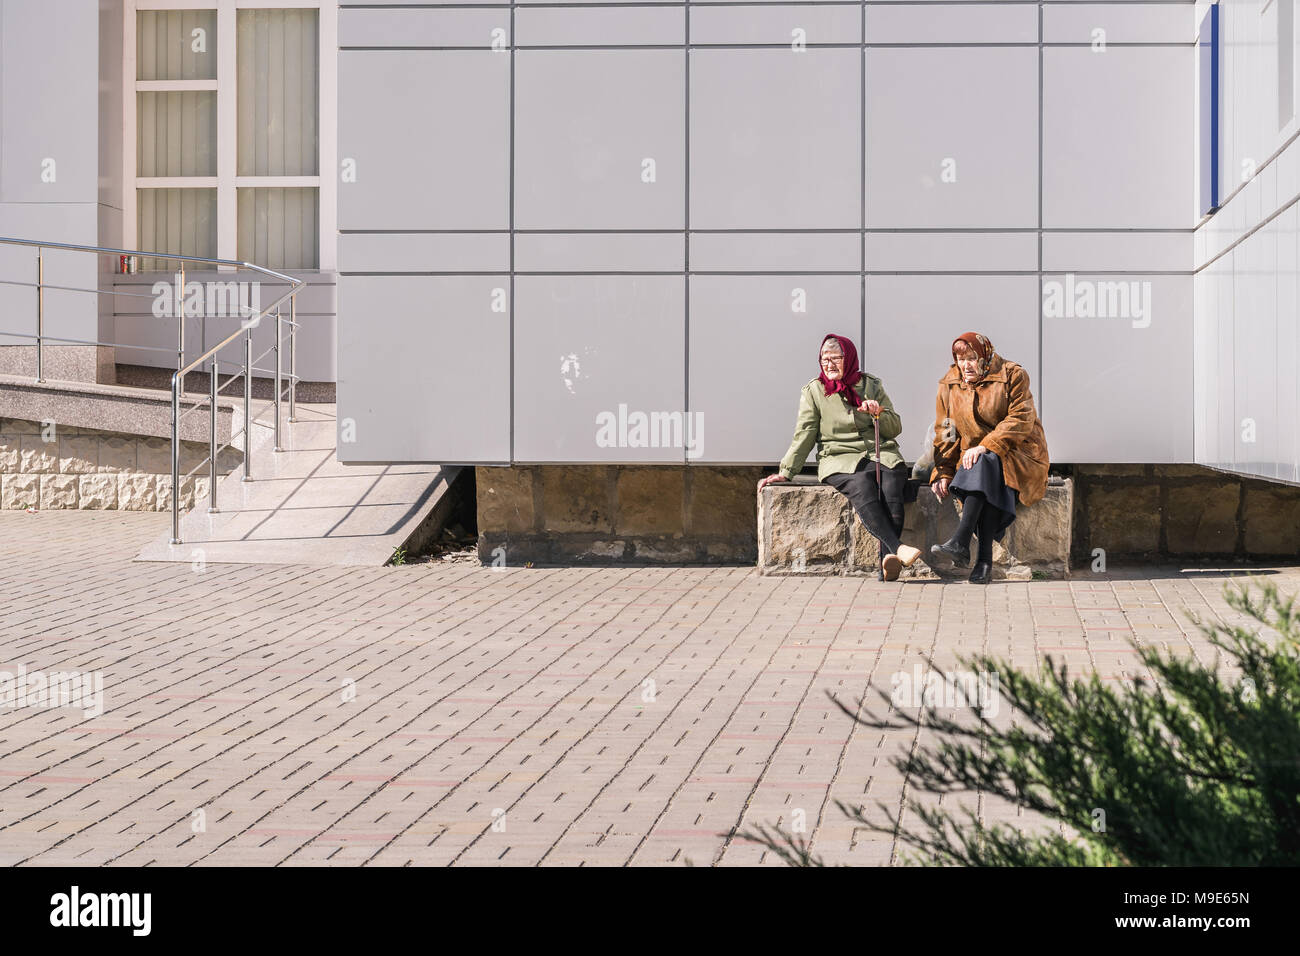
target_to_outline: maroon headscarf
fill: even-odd
[[[841,378],[833,381],[827,378],[824,369],[820,371],[819,377],[827,397],[838,392],[846,403],[856,409],[860,403],[851,388],[862,378],[856,347],[850,339],[833,333],[828,333],[821,342],[823,347],[828,340],[834,339],[840,346],[844,358]],[[819,345],[819,370],[821,347]]]

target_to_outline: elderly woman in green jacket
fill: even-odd
[[[764,478],[758,486],[790,480],[800,471],[814,444],[818,444],[818,478],[847,496],[866,528],[881,541],[885,579],[895,581],[902,567],[911,565],[921,555],[918,549],[901,544],[899,537],[904,523],[903,494],[908,472],[895,440],[902,430],[901,421],[879,379],[860,370],[856,348],[850,339],[831,333],[824,337],[820,353],[821,374],[803,386],[793,442],[781,462],[778,473]],[[881,441],[878,451],[875,447],[873,417],[878,417]],[[881,463],[881,488],[877,486],[874,464]]]

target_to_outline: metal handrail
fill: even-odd
[[[244,481],[251,480],[250,464],[252,441],[250,412],[252,399],[251,388],[253,364],[252,354],[252,328],[274,309],[276,318],[274,351],[276,355],[274,409],[274,452],[282,452],[281,429],[281,372],[282,320],[280,308],[285,301],[290,301],[291,312],[296,315],[296,295],[305,282],[291,277],[284,277],[293,283],[290,289],[248,322],[190,363],[173,373],[171,386],[173,415],[172,444],[172,530],[170,544],[182,544],[179,529],[179,427],[181,390],[185,374],[198,368],[206,359],[212,359],[210,378],[212,419],[210,445],[209,513],[217,513],[215,431],[216,409],[216,354],[243,334],[245,345],[245,361],[242,373],[245,385],[244,418]],[[295,403],[291,391],[291,421],[294,417]],[[296,338],[296,318],[290,338],[292,344]],[[292,382],[290,390],[296,390],[296,382]],[[291,346],[292,356],[296,357],[296,350]]]
[[[275,344],[258,356],[258,361],[268,352],[275,351],[274,388],[274,451],[281,452],[281,403],[284,396],[282,352],[284,322],[289,324],[289,422],[296,422],[296,388],[300,379],[296,370],[296,296],[306,283],[302,280],[253,263],[236,260],[7,237],[0,237],[0,244],[37,248],[37,283],[11,281],[2,283],[37,288],[37,334],[1,333],[15,338],[36,338],[36,383],[44,382],[43,349],[45,341],[72,342],[98,346],[135,348],[154,351],[172,350],[117,342],[89,342],[44,335],[44,295],[45,289],[136,297],[146,297],[139,293],[47,285],[44,280],[44,250],[140,257],[181,263],[178,276],[182,293],[185,287],[185,263],[250,270],[289,284],[289,290],[260,311],[236,302],[240,312],[256,313],[240,320],[240,328],[188,364],[184,364],[186,317],[184,305],[179,306],[176,355],[178,367],[171,377],[172,418],[171,425],[172,525],[171,544],[181,544],[179,533],[181,397],[185,375],[210,361],[209,396],[188,408],[186,415],[208,402],[210,413],[209,444],[209,513],[216,513],[217,456],[241,432],[244,437],[243,481],[250,481],[252,371],[273,371],[256,368],[252,354],[252,329],[274,311],[276,319]],[[216,437],[217,398],[241,374],[244,380],[244,421],[242,431],[234,434],[218,448]],[[219,370],[215,355],[243,334],[244,338],[244,361],[239,373],[229,376],[225,386],[218,387]],[[288,300],[290,309],[288,321],[282,315],[282,305]]]

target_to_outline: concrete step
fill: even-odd
[[[0,417],[36,421],[53,421],[57,425],[91,428],[133,435],[170,438],[172,413],[169,377],[167,390],[118,385],[48,380],[38,384],[29,377],[0,375]],[[181,439],[188,441],[209,441],[210,417],[206,385],[202,392],[187,391],[181,398]],[[228,389],[217,401],[217,429],[219,442],[229,442],[234,415],[242,415],[242,393],[234,397]]]
[[[281,452],[274,451],[271,403],[254,403],[251,442],[251,481],[243,482],[241,468],[217,482],[217,514],[209,513],[206,499],[181,518],[180,545],[170,544],[170,531],[140,551],[135,560],[228,563],[382,566],[441,505],[445,511],[453,500],[449,492],[460,468],[428,465],[341,465],[336,459],[335,405],[297,403],[298,421],[289,424],[285,405]]]

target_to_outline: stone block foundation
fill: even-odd
[[[768,486],[761,533],[757,481],[774,470],[770,466],[540,465],[476,468],[479,557],[486,564],[759,564],[765,573],[789,573],[801,547],[805,569],[830,573],[875,573],[876,545],[840,494],[805,472],[797,486]],[[1019,510],[1017,520],[994,550],[996,577],[1066,576],[1068,563],[1078,572],[1090,569],[1101,552],[1112,563],[1299,560],[1300,556],[1300,487],[1235,476],[1196,465],[1109,464],[1054,466],[1054,482],[1043,501]],[[929,544],[946,539],[958,521],[955,502],[938,503],[926,487],[909,506],[903,540],[928,552]]]
[[[800,477],[792,482],[769,485],[759,493],[758,566],[762,574],[876,574],[879,566],[879,542],[864,526],[844,495],[811,477]],[[1034,577],[1068,578],[1073,484],[1067,479],[1050,483],[1045,498],[1031,506],[1018,508],[1016,520],[993,549],[995,579],[1027,580]],[[941,503],[927,487],[920,488],[916,501],[907,505],[902,542],[920,549],[924,556],[902,574],[904,578],[937,577],[924,563],[931,545],[947,540],[958,525],[960,505],[951,497]]]
[[[170,440],[15,419],[0,419],[0,510],[94,509],[99,510],[165,511],[171,508],[172,485]],[[205,500],[209,492],[209,471],[205,463],[208,451],[207,443],[181,442],[181,507],[188,508]],[[243,464],[242,452],[229,447],[218,455],[218,476],[223,476]]]
[[[478,539],[479,558],[486,564],[672,564],[753,563],[757,557],[755,488],[759,479],[770,471],[762,467],[614,466],[610,465],[476,467]]]
[[[1196,465],[1113,464],[1072,466],[1076,485],[1074,524],[1074,560],[1077,568],[1099,562],[1158,561],[1188,559],[1195,561],[1294,561],[1300,558],[1300,487],[1222,472]]]

